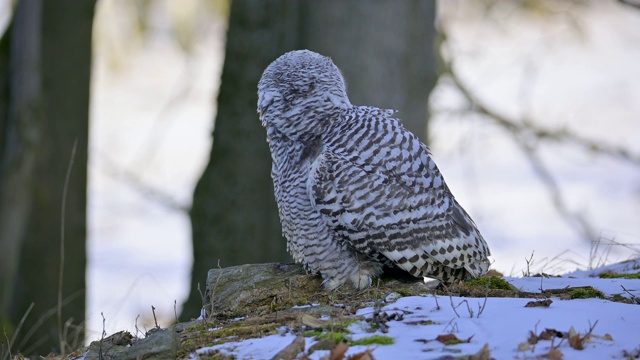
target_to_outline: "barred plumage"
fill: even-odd
[[[489,249],[473,221],[452,195],[431,156],[429,149],[393,117],[394,111],[364,106],[352,106],[348,99],[343,78],[331,59],[307,50],[287,52],[267,67],[258,85],[258,110],[262,124],[267,129],[267,138],[273,159],[272,176],[283,232],[288,241],[288,249],[295,261],[303,263],[307,269],[322,274],[326,289],[334,289],[346,283],[358,288],[370,287],[372,279],[380,275],[385,266],[397,266],[415,276],[433,277],[445,282],[478,277],[486,273],[489,267]]]

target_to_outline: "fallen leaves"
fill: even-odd
[[[331,351],[328,357],[325,357],[325,360],[339,360],[343,359],[345,354],[349,348],[349,345],[346,343],[341,343],[343,342],[336,344],[334,347]]]
[[[562,352],[557,349],[552,347],[549,351],[545,356],[547,359],[554,360],[562,360],[564,355],[563,354]]]
[[[433,341],[437,341],[445,345],[453,345],[465,343],[470,343],[473,337],[473,335],[466,339],[459,339],[454,333],[445,334],[439,335],[434,339],[415,339],[414,341],[418,342],[427,343]]]
[[[308,360],[312,350],[305,354],[305,337],[299,334],[292,342],[274,356],[271,360],[292,360],[297,359]],[[330,349],[330,353],[323,357],[322,360],[374,360],[372,353],[375,349],[375,348],[365,350],[365,351],[351,355],[345,358],[345,354],[349,349],[349,344],[345,342],[339,342]]]
[[[346,343],[339,343],[331,350],[330,354],[322,358],[322,360],[341,360],[345,359],[345,355],[349,348],[349,345]],[[374,360],[372,353],[375,349],[368,349],[362,352],[357,353],[346,358],[346,360]]]
[[[607,341],[613,341],[612,336],[608,333],[602,336],[593,334],[593,331],[598,322],[598,321],[590,325],[588,330],[583,336],[575,330],[573,326],[566,332],[559,331],[555,329],[551,329],[547,328],[538,335],[534,331],[529,331],[529,335],[526,342],[520,343],[517,348],[517,351],[521,352],[530,350],[534,351],[535,345],[541,341],[551,341],[550,352],[542,356],[553,360],[562,359],[562,354],[558,349],[561,344],[566,340],[570,347],[576,350],[582,350],[585,348],[585,344],[589,342],[594,338],[601,339]],[[560,339],[558,345],[554,344],[555,339]]]
[[[300,353],[304,352],[305,346],[305,338],[299,334],[293,341],[293,342],[288,345],[274,356],[271,360],[292,360],[297,358]]]
[[[544,299],[546,300],[530,301],[524,306],[527,307],[550,307],[553,301],[550,299]]]
[[[587,334],[583,337],[582,337],[577,333],[573,327],[571,327],[569,331],[568,338],[569,345],[573,348],[577,350],[583,350],[584,348],[584,343],[588,336]]]

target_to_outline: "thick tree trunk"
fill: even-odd
[[[321,1],[307,1],[302,42],[306,48],[331,57],[341,70],[347,83],[347,92],[352,103],[356,105],[367,105],[398,110],[398,116],[404,125],[425,143],[427,138],[428,106],[428,97],[437,80],[437,69],[435,15],[435,1],[411,0],[346,1],[340,0],[325,0]]]
[[[183,315],[195,317],[203,303],[196,284],[204,285],[207,271],[219,263],[223,267],[247,263],[292,260],[285,252],[286,242],[282,238],[270,174],[271,162],[264,131],[261,127],[256,113],[257,81],[268,64],[287,51],[306,48],[332,57],[346,77],[349,96],[354,104],[371,105],[402,110],[400,116],[408,128],[425,140],[426,134],[428,95],[436,80],[434,44],[435,2],[418,0],[350,1],[339,0],[319,1],[282,1],[234,0],[232,4],[213,144],[210,161],[196,188],[191,214],[194,260],[190,295],[183,307]]]
[[[0,183],[0,241],[11,253],[3,254],[11,263],[1,265],[9,271],[2,276],[3,298],[2,316],[14,329],[33,302],[33,306],[12,349],[28,354],[47,354],[51,351],[65,351],[65,344],[83,341],[82,325],[85,315],[86,209],[87,155],[92,26],[95,1],[63,0],[59,1],[23,0],[18,3],[10,34],[9,60],[9,74],[7,108],[3,109],[4,129],[0,144],[2,148]],[[75,141],[77,146],[68,180],[66,198],[62,195]],[[63,266],[61,287],[59,281],[60,267]],[[64,225],[64,245],[60,230]],[[64,218],[62,206],[66,202]]]
[[[203,293],[208,270],[217,266],[218,260],[223,267],[239,264],[268,261],[291,262],[291,258],[286,252],[286,243],[282,236],[270,177],[271,161],[265,135],[256,114],[257,92],[257,83],[265,67],[280,54],[297,46],[298,38],[294,30],[298,27],[299,2],[295,1],[233,0],[227,36],[226,50],[210,161],[196,187],[191,214],[194,260],[189,298],[183,306],[183,313],[188,317],[196,316],[203,304],[197,289],[199,283]]]

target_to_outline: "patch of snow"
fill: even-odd
[[[212,346],[210,347],[205,347],[197,350],[195,354],[205,354],[211,351],[218,350],[224,353],[234,354],[239,359],[263,359],[272,357],[294,340],[296,336],[289,333],[285,335],[275,335],[262,338],[248,339],[243,341]],[[307,338],[307,345],[309,341]]]
[[[622,274],[636,273],[640,272],[640,258],[634,259],[590,270],[578,270],[567,274],[564,276],[577,278],[584,277],[598,277],[600,274],[609,272],[613,273]]]
[[[383,333],[379,330],[371,333],[371,324],[366,321],[356,321],[348,326],[352,341],[380,334],[394,339],[394,345],[351,346],[345,356],[353,355],[373,348],[373,357],[379,359],[397,359],[437,358],[448,355],[457,356],[476,354],[487,343],[493,359],[531,358],[546,354],[551,350],[551,341],[541,340],[526,351],[518,351],[519,344],[526,343],[531,331],[538,335],[546,329],[553,329],[566,334],[573,327],[582,337],[593,327],[591,341],[586,342],[583,350],[572,349],[567,340],[555,339],[554,344],[566,359],[593,359],[622,358],[623,351],[632,351],[640,346],[640,305],[626,304],[600,299],[585,299],[563,300],[553,297],[550,307],[524,307],[532,298],[486,298],[469,298],[426,295],[403,297],[391,301],[378,311],[387,315],[388,333]],[[640,295],[640,279],[603,278],[591,277],[585,272],[579,276],[547,277],[504,278],[518,289],[534,293],[539,292],[541,287],[546,290],[570,287],[591,286],[601,291],[608,296],[619,294],[630,297],[621,289],[621,285],[635,295]],[[294,340],[296,335],[280,330],[278,335],[232,342],[199,349],[193,356],[213,350],[217,350],[240,359],[258,359],[271,358]],[[635,268],[639,260],[633,260],[592,270],[594,274],[606,271],[625,271]],[[453,334],[459,339],[471,339],[468,343],[445,345],[436,340],[438,335]],[[354,315],[372,319],[375,311],[373,307],[362,307]],[[309,359],[322,359],[330,351],[316,351],[309,355]],[[307,350],[317,342],[310,337],[305,339]],[[606,340],[605,335],[609,336],[614,340]]]
[[[320,305],[316,303],[311,303],[313,304],[301,305],[296,305],[291,308],[296,309],[300,309],[305,308],[316,307]]]
[[[622,288],[622,286],[634,294],[640,296],[640,281],[637,279],[625,279],[621,278],[605,279],[584,277],[580,278],[573,278],[562,276],[564,277],[549,277],[551,278],[539,277],[504,278],[519,290],[533,293],[540,292],[541,288],[546,290],[551,289],[562,289],[568,287],[577,287],[590,286],[601,291],[607,296],[611,296],[617,294],[629,297]]]
[[[602,336],[608,334],[612,337],[611,341],[594,336],[592,341],[587,343],[584,350],[573,350],[566,340],[557,348],[565,355],[565,359],[602,359],[620,357],[624,350],[632,350],[640,345],[640,311],[637,305],[622,304],[599,299],[569,300],[564,301],[555,299],[549,308],[524,308],[525,304],[532,299],[520,298],[489,298],[481,315],[477,318],[478,310],[485,299],[438,296],[437,300],[432,296],[413,296],[399,299],[393,304],[384,307],[383,311],[404,313],[402,321],[388,321],[389,329],[387,334],[374,333],[391,337],[396,341],[393,345],[353,346],[348,349],[347,357],[374,347],[373,356],[379,359],[437,358],[446,355],[467,355],[476,353],[487,343],[493,357],[499,359],[536,356],[548,353],[552,342],[541,340],[533,349],[521,353],[517,351],[519,343],[526,342],[530,330],[538,334],[547,328],[567,332],[572,327],[583,336],[594,323],[593,335]],[[198,350],[197,355],[216,349],[241,359],[257,359],[270,358],[293,341],[295,335],[287,334],[223,344]],[[355,322],[349,329],[353,340],[375,335],[366,331],[366,322]],[[437,336],[452,333],[459,339],[471,339],[469,343],[454,345],[445,345],[435,340]],[[466,300],[475,315],[471,318],[465,303],[456,308],[461,317],[455,314],[452,304],[457,305]],[[320,359],[330,351],[315,351],[309,359]],[[359,314],[373,314],[373,308],[360,309]],[[306,338],[306,350],[316,342],[311,338]],[[432,320],[433,324],[419,325],[420,320]]]

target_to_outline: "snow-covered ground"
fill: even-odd
[[[191,261],[190,228],[187,213],[140,189],[154,188],[180,205],[189,206],[193,188],[208,159],[215,102],[224,49],[224,26],[211,21],[196,39],[192,52],[186,53],[166,34],[169,21],[161,10],[150,24],[153,35],[142,47],[129,46],[116,35],[106,36],[104,43],[117,49],[95,49],[91,112],[87,320],[89,340],[100,337],[104,312],[107,333],[134,328],[138,316],[138,326],[152,325],[151,305],[155,306],[159,321],[164,327],[174,321],[174,301],[179,305],[187,296]],[[640,65],[640,12],[613,1],[595,1],[583,7],[575,2],[561,2],[572,7],[553,14],[523,14],[516,10],[482,14],[474,11],[470,1],[441,1],[442,24],[446,25],[460,76],[481,99],[502,113],[518,118],[525,116],[538,125],[576,130],[579,134],[640,153]],[[520,276],[534,250],[531,271],[558,274],[626,259],[637,253],[640,242],[640,170],[626,162],[579,151],[570,146],[544,145],[540,154],[555,176],[570,210],[582,213],[602,237],[596,252],[556,213],[549,195],[510,137],[502,129],[479,117],[447,113],[447,109],[459,109],[460,100],[443,81],[432,96],[431,145],[435,159],[460,203],[471,213],[492,249],[495,269],[512,276]],[[105,12],[105,8],[123,6],[129,2],[99,1],[96,33],[111,31],[118,33],[123,27],[124,13]],[[555,302],[550,309],[521,309],[532,314],[555,314],[582,302]],[[596,313],[557,326],[564,332],[572,325],[582,332]],[[487,319],[458,319],[470,334]],[[524,337],[536,324],[522,323],[522,330],[506,331],[512,337]],[[494,299],[487,306],[486,317],[499,311],[503,300]],[[604,334],[605,320],[593,331]],[[584,304],[607,303],[596,300],[584,300]],[[161,7],[179,3],[160,1]],[[543,286],[559,279],[543,279]],[[430,299],[421,298],[426,310]],[[443,318],[451,313],[443,306]],[[612,333],[616,342],[624,339]],[[483,339],[474,337],[473,345]]]
[[[639,354],[640,348],[640,304],[624,304],[596,298],[586,299],[562,300],[555,298],[549,307],[524,307],[528,302],[536,299],[522,298],[488,298],[484,304],[485,299],[426,295],[400,298],[385,305],[381,312],[402,314],[401,319],[388,321],[388,332],[383,334],[379,330],[372,332],[369,322],[359,321],[348,326],[352,341],[380,334],[394,339],[393,345],[351,346],[346,355],[353,355],[371,348],[373,357],[377,359],[436,359],[449,355],[454,357],[476,354],[487,344],[492,359],[526,359],[548,354],[552,347],[564,355],[564,359],[622,359],[624,352]],[[542,285],[546,290],[590,285],[609,296],[616,294],[630,297],[620,285],[636,296],[640,296],[640,279],[601,279],[593,276],[605,271],[620,273],[638,273],[640,269],[640,259],[610,268],[602,268],[595,271],[569,274],[560,278],[506,278],[516,287],[529,292],[537,293]],[[296,335],[284,331],[279,335],[228,343],[200,349],[193,356],[213,350],[234,355],[239,359],[270,359],[294,340]],[[589,339],[583,342],[583,350],[574,349],[567,339],[556,338],[552,341],[539,339],[537,343],[529,340],[532,332],[538,336],[547,329],[569,334],[572,328],[581,340],[591,330]],[[469,342],[453,345],[447,345],[435,339],[451,333],[458,339]],[[309,359],[323,359],[330,351],[315,351],[309,355]],[[362,308],[356,314],[371,318],[374,313],[374,308]],[[317,341],[308,336],[305,340],[305,349],[309,349]],[[467,301],[473,313],[469,311],[463,301]]]

